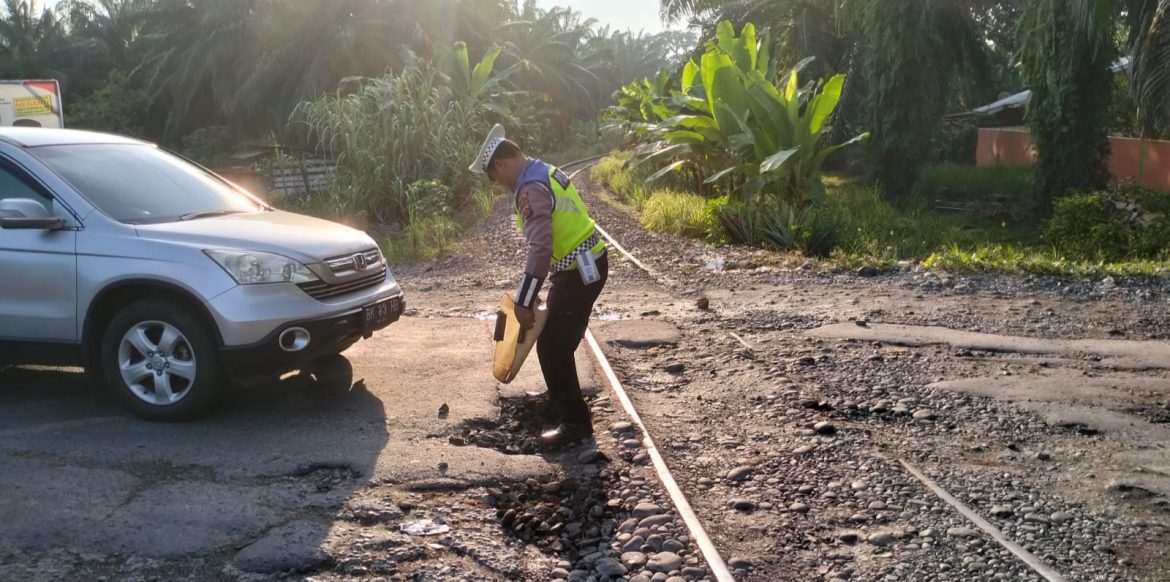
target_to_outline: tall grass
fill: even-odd
[[[650,230],[699,239],[716,239],[721,237],[722,232],[705,198],[695,194],[668,189],[660,189],[654,191],[645,202],[641,215],[641,223]]]
[[[453,247],[462,231],[461,225],[455,219],[445,216],[433,216],[411,219],[402,231],[388,238],[383,245],[383,251],[391,261],[402,261],[435,256],[443,253]]]
[[[949,163],[927,166],[919,174],[909,201],[911,205],[934,209],[937,202],[958,203],[984,215],[1013,214],[1020,218],[1030,218],[1036,207],[1032,183],[1032,170],[1028,167],[980,167]]]
[[[475,206],[480,216],[485,218],[491,215],[494,209],[496,199],[492,191],[488,188],[475,188],[472,197]]]
[[[456,94],[445,77],[432,65],[425,62],[397,73],[365,81],[355,93],[328,96],[299,105],[294,114],[295,122],[337,162],[338,171],[335,186],[322,196],[340,214],[361,216],[370,221],[381,223],[406,223],[409,218],[407,193],[411,184],[421,180],[437,180],[446,185],[453,194],[456,208],[466,203],[470,195],[470,177],[465,166],[476,154],[478,136],[483,133],[483,123],[474,100]]]
[[[1032,246],[1040,238],[1034,228],[985,217],[935,212],[931,207],[916,205],[897,206],[888,202],[876,184],[852,181],[839,181],[828,189],[828,211],[838,217],[842,231],[837,256],[852,264],[857,262],[884,265],[903,260],[920,261],[943,249],[955,246],[966,247],[978,244]]]
[[[599,180],[620,203],[641,211],[651,196],[651,188],[645,183],[649,174],[631,163],[631,155],[624,153],[618,153],[605,158],[593,168],[592,175]]]

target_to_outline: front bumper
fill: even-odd
[[[262,342],[274,332],[294,321],[306,321],[329,318],[360,310],[364,306],[394,297],[402,295],[402,290],[393,277],[388,275],[381,285],[335,298],[323,300],[314,299],[294,284],[239,285],[209,300],[206,304],[215,321],[222,345],[229,347],[249,346]]]
[[[361,339],[370,337],[373,333],[397,321],[405,309],[404,295],[400,292],[389,299],[390,318],[371,328],[365,320],[364,306],[340,314],[322,318],[289,322],[281,325],[257,343],[243,346],[230,346],[221,348],[221,361],[228,376],[236,381],[262,377],[270,377],[299,369],[308,363],[322,356],[338,353]],[[280,339],[285,332],[298,328],[308,333],[309,341],[306,347],[297,351],[290,351],[282,347]],[[382,297],[379,302],[388,300]]]

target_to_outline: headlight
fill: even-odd
[[[273,253],[220,250],[206,250],[205,253],[220,266],[241,285],[276,283],[302,283],[318,281],[319,277],[298,261]]]

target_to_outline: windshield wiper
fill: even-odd
[[[234,210],[217,210],[213,211],[195,212],[182,215],[180,218],[181,221],[188,221],[203,218],[207,218],[241,213],[244,211]]]

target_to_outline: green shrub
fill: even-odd
[[[709,210],[716,219],[730,241],[749,246],[762,246],[764,241],[761,216],[756,205],[730,201],[725,197],[710,205]]]
[[[133,88],[127,75],[115,69],[108,76],[102,85],[87,97],[71,105],[69,124],[71,128],[102,131],[134,136],[145,136],[143,120],[144,113],[149,111],[152,102],[150,96],[144,90]],[[218,156],[230,154],[232,150],[213,150],[209,152],[200,152],[202,162],[211,162]],[[190,137],[183,144],[188,145]]]
[[[705,200],[705,212],[710,224],[711,230],[707,239],[711,242],[724,244],[737,241],[731,237],[724,219],[730,201],[727,196],[710,199]]]
[[[899,259],[913,258],[920,259],[931,253],[943,242],[955,235],[956,218],[940,216],[930,211],[919,208],[902,209],[891,204],[876,185],[864,184],[849,184],[829,191],[829,206],[841,222],[841,248],[848,254],[868,257],[871,262],[884,264]]]
[[[406,190],[407,218],[411,222],[421,218],[428,218],[440,216],[453,216],[455,195],[451,188],[437,180],[419,180],[408,185]]]
[[[701,239],[717,238],[720,229],[712,214],[708,211],[708,201],[700,195],[665,189],[661,189],[653,192],[645,204],[641,217],[641,224],[650,230]]]
[[[835,214],[828,209],[811,207],[800,208],[784,204],[775,204],[764,208],[760,213],[760,223],[761,233],[766,245],[782,251],[798,251],[806,256],[815,257],[828,257],[839,243],[841,222]]]
[[[183,155],[205,166],[214,167],[226,161],[235,148],[235,141],[229,128],[225,126],[210,126],[195,130],[182,139],[182,146],[180,150]]]
[[[403,261],[426,257],[436,256],[446,251],[456,242],[461,231],[459,223],[445,216],[413,218],[401,232],[387,240],[384,252],[391,261]]]
[[[1153,259],[1165,256],[1170,243],[1170,195],[1138,187],[1128,187],[1106,191],[1071,195],[1056,201],[1053,216],[1044,229],[1044,238],[1060,252],[1074,258],[1093,260],[1116,261],[1135,259]]]
[[[979,167],[955,164],[938,164],[926,168],[921,171],[913,189],[912,200],[916,205],[933,208],[939,200],[969,206],[976,214],[989,215],[1003,215],[1019,217],[1033,213],[1036,207],[1033,194],[1031,169],[1026,167]]]
[[[439,255],[449,249],[456,241],[462,229],[460,225],[453,217],[455,213],[452,207],[455,196],[454,192],[446,185],[435,180],[419,180],[406,187],[406,221],[401,230],[387,241],[386,254],[393,260],[405,260]]]
[[[722,230],[724,238],[732,242],[752,246],[765,247],[780,251],[798,251],[809,257],[827,257],[841,244],[843,223],[834,208],[828,205],[802,208],[774,202],[764,204],[754,203],[730,202],[725,198],[708,203],[707,213]]]

